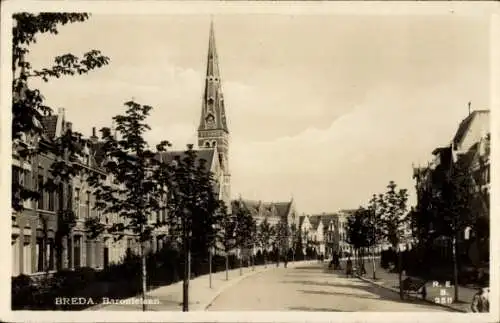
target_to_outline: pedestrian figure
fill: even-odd
[[[339,254],[336,254],[335,256],[334,269],[339,270],[341,270],[340,263],[340,258]]]
[[[353,272],[352,273],[353,269],[352,266],[353,268],[352,259],[351,261],[350,256],[348,256],[348,259],[346,263],[346,276],[348,277],[352,276]]]
[[[489,312],[489,287],[482,287],[474,296],[471,304],[471,308],[472,312],[476,312],[482,313]]]

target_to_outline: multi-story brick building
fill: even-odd
[[[449,172],[453,164],[459,162],[466,166],[468,175],[472,181],[473,191],[471,210],[476,213],[476,218],[483,223],[489,223],[490,170],[490,115],[489,110],[478,110],[470,113],[460,124],[453,138],[448,146],[436,148],[433,152],[433,160],[425,167],[414,167],[414,177],[416,181],[417,200],[423,197],[425,193],[440,185],[445,176],[450,176]],[[469,227],[459,234],[459,243],[466,243],[471,245],[461,249],[473,258],[481,258],[476,255],[479,249],[487,250],[489,243],[476,235],[473,229]],[[433,244],[441,249],[444,257],[448,253],[450,242],[443,238],[437,238]],[[431,223],[430,231],[434,230]],[[477,246],[478,243],[484,247]],[[479,251],[479,253],[488,253]]]

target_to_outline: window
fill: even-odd
[[[47,262],[48,266],[48,270],[52,270],[56,269],[54,267],[54,243],[53,239],[49,239],[47,249],[47,258],[48,256]]]
[[[79,268],[81,265],[80,261],[81,257],[81,236],[75,236],[74,239],[74,244],[73,248],[74,254],[74,268]]]
[[[53,191],[49,192],[48,193],[48,210],[51,211],[55,211],[55,192]]]
[[[64,208],[64,192],[63,185],[61,184],[58,185],[57,195],[58,199],[57,198],[58,206],[58,210],[63,210]]]
[[[72,256],[72,252],[73,248],[72,239],[68,239],[67,244],[67,250],[68,250],[67,254],[68,264],[68,268],[73,268],[72,265],[73,258]]]
[[[74,200],[75,202],[75,215],[78,219],[80,216],[80,190],[79,188],[75,188]]]
[[[80,209],[80,218],[83,218],[87,216],[87,204],[88,206],[87,198],[88,196],[86,192],[81,192]]]
[[[38,201],[38,209],[44,209],[44,197],[43,186],[44,180],[43,175],[38,175],[38,186],[37,186],[40,197]]]
[[[37,238],[36,245],[37,267],[36,265],[37,272],[43,272],[44,270],[44,256],[43,239],[39,238]]]
[[[86,218],[90,218],[90,204],[91,194],[88,190],[87,192],[86,201],[87,208],[86,206]]]

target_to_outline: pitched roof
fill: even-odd
[[[103,148],[104,146],[104,142],[96,141],[98,142],[91,142],[90,145],[91,151],[94,156],[94,160],[96,164],[95,166],[98,167],[102,164],[103,161],[105,156]]]
[[[321,220],[321,216],[316,215],[312,215],[310,216],[309,217],[309,221],[313,230],[317,230],[318,227]]]
[[[51,139],[55,137],[57,124],[58,116],[56,115],[50,115],[48,116],[42,116],[41,121],[44,131],[43,131],[46,136]]]
[[[290,207],[291,207],[291,202],[278,202],[274,204],[279,217],[282,218],[286,217],[288,215]]]
[[[305,217],[306,216],[303,215],[299,216],[299,229],[301,227],[303,222],[304,222]]]
[[[199,149],[195,150],[196,154],[196,162],[200,162],[200,161],[205,159],[208,170],[212,169],[212,164],[215,152],[214,149]],[[182,158],[186,156],[185,151],[168,151],[157,154],[163,162],[169,163],[173,161],[177,158]]]
[[[471,125],[474,118],[481,114],[485,115],[489,115],[489,110],[477,110],[470,113],[466,118],[462,120],[453,139],[453,142],[455,146],[460,144],[464,138],[468,131]]]
[[[313,225],[313,227],[316,231],[318,224],[319,226],[319,222],[322,222],[324,226],[328,226],[329,222],[334,219],[337,218],[338,214],[334,213],[322,213],[324,214],[316,215],[312,215],[310,218],[310,222],[312,217],[314,217],[315,220],[312,221],[318,221],[317,222],[316,226]],[[313,224],[312,222],[310,223]]]
[[[243,204],[247,207],[250,212],[254,217],[259,215],[259,213],[260,201],[246,200],[242,200]]]

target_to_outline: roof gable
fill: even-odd
[[[200,150],[195,150],[196,154],[196,163],[198,163],[202,160],[206,160],[206,166],[207,170],[212,170],[214,165],[214,155],[215,157],[214,149],[198,149]],[[160,160],[160,161],[164,162],[168,164],[177,159],[181,159],[186,157],[186,151],[168,151],[166,152],[162,152],[157,154]]]
[[[453,139],[453,143],[455,147],[460,146],[464,140],[467,134],[471,128],[474,120],[481,116],[489,117],[489,111],[490,110],[477,110],[472,112],[464,119],[461,122]],[[488,124],[489,122],[489,118],[488,119]]]

